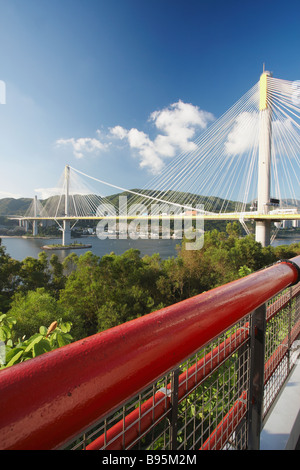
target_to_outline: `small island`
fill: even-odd
[[[77,242],[66,245],[58,244],[46,245],[42,246],[42,249],[49,250],[65,250],[78,249],[82,249],[91,248],[92,246],[91,244],[75,243]]]

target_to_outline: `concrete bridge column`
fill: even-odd
[[[271,104],[269,101],[268,88],[268,77],[270,77],[270,72],[265,72],[261,75],[260,82],[260,124],[259,147],[258,178],[258,193],[257,208],[258,214],[262,214],[265,215],[269,213],[270,195],[270,179],[271,157],[271,141],[272,127]],[[254,238],[264,246],[270,245],[271,236],[270,235],[271,221],[267,220],[258,220],[256,223],[256,234]]]
[[[69,216],[69,187],[70,171],[70,167],[66,164],[65,171],[65,217]],[[71,234],[70,221],[64,220],[63,223],[63,228],[62,245],[67,245],[71,243]]]
[[[63,223],[62,241],[62,245],[69,245],[71,242],[71,234],[70,221],[68,221],[64,220]]]
[[[32,232],[33,236],[37,236],[38,234],[38,226],[37,221],[34,220],[33,223],[33,228]]]
[[[33,230],[32,232],[33,236],[37,236],[38,234],[38,224],[36,220],[33,220]],[[37,217],[37,196],[35,196],[34,199],[34,217]]]
[[[264,247],[270,245],[271,237],[271,221],[267,220],[263,220],[265,221],[256,221],[256,228],[255,237],[256,241],[260,242]]]

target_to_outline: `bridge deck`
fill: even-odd
[[[65,221],[88,220],[132,220],[137,219],[141,220],[146,219],[179,219],[183,218],[183,215],[162,215],[158,216],[149,214],[150,215],[143,215],[133,216],[129,215],[123,216],[96,216],[92,215],[88,216],[59,216],[55,217],[39,216],[34,217],[34,216],[12,216],[8,219],[15,220],[28,220],[32,221],[53,220]],[[231,213],[215,214],[209,213],[211,214],[191,215],[185,215],[185,217],[189,217],[194,219],[215,220],[269,220],[273,221],[290,220],[300,220],[300,214],[293,214],[289,213],[279,214],[265,214],[247,213],[243,214],[237,213]]]

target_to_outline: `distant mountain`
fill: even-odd
[[[197,204],[204,204],[204,210],[218,212],[222,210],[222,208],[228,212],[234,211],[237,203],[234,201],[227,200],[213,196],[208,196],[206,197],[190,193],[170,190],[161,192],[152,190],[131,189],[132,192],[127,192],[119,193],[106,197],[114,206],[118,206],[118,199],[120,195],[127,196],[127,202],[128,206],[133,203],[137,204],[142,203],[147,206],[149,211],[151,204],[159,204],[163,201],[181,205],[196,207]],[[141,194],[141,196],[131,193],[133,192]],[[156,200],[149,198],[153,197],[157,198]]]
[[[22,198],[18,199],[10,198],[3,198],[5,199],[0,199],[0,216],[17,215],[24,215],[32,202],[32,198]]]

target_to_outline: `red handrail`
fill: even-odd
[[[127,448],[144,432],[151,427],[154,422],[157,423],[162,419],[166,412],[171,406],[171,396],[166,395],[159,390],[154,396],[150,398],[138,408],[126,416],[125,421],[121,420],[87,446],[85,450],[100,450],[105,444],[105,450],[123,450],[123,445]],[[190,392],[200,383],[216,368],[235,351],[238,349],[249,336],[249,325],[247,322],[243,327],[238,330],[187,370],[182,373],[178,379],[178,399],[180,400]],[[171,390],[172,386],[170,382],[165,389]]]
[[[111,329],[84,339],[33,359],[3,370],[0,374],[0,449],[54,449],[60,447],[84,430],[95,423],[159,378],[211,340],[225,331],[250,312],[287,287],[298,280],[298,270],[295,265],[282,262],[243,278]],[[300,267],[300,255],[291,261]]]
[[[121,419],[104,433],[86,446],[86,450],[101,450],[103,447],[106,450],[120,450],[124,448],[128,448],[145,432],[155,423],[157,424],[165,415],[171,406],[171,400],[170,396],[158,391],[155,395],[144,402],[140,407],[129,413],[126,417]],[[179,376],[179,381],[178,400],[186,395],[195,387],[200,383],[216,368],[237,349],[238,349],[249,336],[249,324],[247,323],[233,334],[228,337],[228,338],[186,371]],[[288,338],[293,342],[300,332],[300,319],[293,328],[290,334],[277,349],[265,365],[266,383],[286,353]],[[283,308],[290,302],[291,295],[288,290],[286,293],[281,295],[275,302],[268,306],[266,316],[268,322]],[[300,291],[300,283],[292,289],[292,298]],[[171,384],[167,384],[167,389],[171,390]]]
[[[247,392],[245,390],[242,395],[234,404],[230,410],[217,426],[216,428],[207,439],[200,450],[220,450],[240,422],[247,410],[246,401]],[[265,364],[264,373],[264,382],[266,385],[270,378],[275,371],[282,360],[286,355],[288,342],[293,342],[298,336],[300,332],[300,319],[298,321],[287,336],[283,340],[272,355]]]

